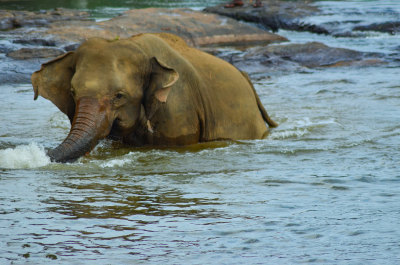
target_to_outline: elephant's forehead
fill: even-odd
[[[83,88],[84,87],[88,89],[93,88],[98,88],[101,84],[100,80],[96,79],[91,79],[89,80],[84,80],[83,84]]]
[[[73,87],[77,96],[91,95],[92,97],[95,93],[98,96],[102,96],[115,93],[115,91],[123,87],[123,78],[118,74],[103,73],[99,72],[91,71],[93,72],[79,72],[73,77],[72,84]]]
[[[116,86],[118,82],[117,83],[114,77],[113,80],[108,80],[111,78],[109,77],[105,77],[102,75],[96,75],[90,74],[92,75],[82,76],[81,74],[80,78],[75,78],[72,83],[73,87],[77,90],[87,91],[91,90],[96,91],[100,89],[105,89],[105,87]]]

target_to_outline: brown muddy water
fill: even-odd
[[[134,148],[123,147],[109,141],[103,141],[89,156],[71,164],[50,163],[44,152],[61,142],[69,131],[69,121],[52,104],[42,98],[34,102],[31,84],[0,85],[0,264],[301,264],[400,264],[400,67],[392,63],[368,67],[324,68],[270,76],[266,73],[251,73],[261,99],[272,117],[281,124],[265,140],[220,142],[168,149]],[[364,37],[340,38],[303,33],[279,31],[294,42],[321,41],[331,46],[396,55],[400,53],[400,36],[370,32]],[[346,17],[342,10],[358,10],[357,15],[364,18],[374,14],[395,14],[400,8],[396,1],[364,1],[320,2],[327,11],[326,16],[313,19],[326,19],[330,15]]]

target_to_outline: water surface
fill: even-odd
[[[196,9],[202,9],[208,6],[212,6],[225,2],[222,0],[193,0],[189,1],[181,0],[109,0],[82,0],[78,1],[62,0],[41,0],[37,1],[23,0],[17,0],[15,1],[0,1],[0,9],[19,10],[27,10],[36,11],[53,9],[57,7],[76,9],[87,11],[95,18],[109,18],[114,16],[119,13],[121,13],[130,9],[156,7],[167,8],[186,7]]]
[[[51,103],[42,98],[35,102],[30,84],[0,85],[0,264],[32,264],[55,263],[60,264],[248,264],[400,264],[400,207],[400,169],[400,97],[399,66],[391,63],[371,67],[327,68],[275,75],[264,73],[251,73],[261,99],[272,117],[280,124],[265,140],[221,142],[166,149],[134,148],[123,147],[109,141],[103,141],[90,155],[72,164],[50,163],[44,151],[59,144],[69,132],[69,121]],[[354,38],[336,38],[303,33],[280,31],[294,42],[321,41],[330,45],[399,56],[400,36],[376,33]],[[329,8],[344,8],[347,2],[329,2]],[[368,5],[359,8],[365,16],[371,11]],[[391,5],[382,9],[399,10]],[[381,1],[367,1],[376,4]]]

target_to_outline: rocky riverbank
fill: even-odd
[[[263,8],[254,8],[246,3],[243,7],[226,8],[222,5],[208,8],[203,11],[196,11],[189,9],[168,9],[154,8],[130,10],[109,20],[96,21],[86,12],[75,10],[59,9],[37,12],[0,10],[0,82],[5,83],[18,83],[29,82],[31,73],[40,68],[40,64],[65,52],[76,49],[83,40],[92,37],[102,37],[108,39],[124,38],[143,32],[166,32],[179,35],[191,45],[203,49],[227,60],[246,71],[261,72],[294,71],[305,68],[349,66],[353,65],[362,66],[386,62],[392,60],[383,54],[362,52],[331,47],[315,42],[300,44],[287,44],[290,40],[272,32],[281,29],[345,36],[353,36],[362,32],[374,30],[394,34],[399,33],[399,22],[375,23],[368,25],[356,22],[350,32],[340,31],[340,26],[330,23],[315,24],[307,21],[309,17],[319,15],[322,11],[316,6],[306,1],[289,1],[269,0],[263,2]],[[227,54],[219,51],[217,47],[239,46],[241,50]]]
[[[315,5],[312,0],[283,1],[281,0],[265,0],[261,8],[253,8],[251,4],[247,3],[241,7],[229,8],[225,8],[223,4],[221,5],[205,8],[205,12],[213,13],[233,18],[242,21],[254,23],[258,25],[274,32],[280,29],[299,31],[305,31],[320,34],[324,34],[339,37],[347,37],[358,36],[360,32],[371,31],[375,31],[395,34],[400,32],[400,18],[397,13],[397,21],[386,21],[378,23],[376,22],[366,21],[357,18],[357,10],[343,10],[344,13],[349,15],[349,19],[343,23],[341,23],[333,18],[318,24],[309,18],[313,16],[328,16],[333,14],[326,13]],[[342,26],[346,23],[346,27]]]
[[[168,9],[151,8],[145,9],[130,10],[117,17],[104,21],[96,21],[90,18],[88,13],[75,10],[58,9],[51,11],[39,12],[17,11],[0,11],[0,26],[4,30],[0,32],[0,51],[2,60],[0,77],[1,83],[12,83],[29,82],[30,74],[41,66],[40,64],[67,51],[73,50],[86,39],[92,37],[102,37],[107,39],[124,38],[143,32],[167,32],[177,34],[186,40],[189,44],[197,47],[231,45],[267,45],[271,43],[287,41],[286,38],[224,16],[185,9]],[[25,59],[25,63],[20,61]]]
[[[240,7],[230,8],[225,8],[224,4],[217,6],[209,7],[204,10],[206,12],[213,13],[233,18],[238,20],[255,23],[269,30],[274,31],[281,29],[304,31],[308,31],[316,33],[329,33],[326,29],[318,25],[303,23],[302,18],[317,14],[321,11],[317,7],[310,5],[310,1],[291,1],[269,0],[267,1],[262,1],[263,5],[258,8],[253,8],[251,4],[246,4]]]

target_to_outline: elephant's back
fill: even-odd
[[[170,54],[169,59],[169,63],[180,73],[180,78],[179,83],[186,83],[179,89],[174,91],[174,95],[178,95],[181,101],[183,94],[192,97],[197,97],[189,101],[195,106],[201,106],[201,123],[202,132],[201,140],[206,141],[221,139],[254,139],[261,138],[267,132],[267,128],[257,104],[257,98],[249,81],[238,69],[229,63],[212,55],[188,46],[180,37],[171,34],[163,33],[158,34],[145,34],[145,36],[154,40],[152,49],[157,50],[164,46],[164,54]],[[155,37],[159,41],[154,41]]]
[[[231,139],[257,139],[261,138],[266,134],[268,130],[257,103],[257,96],[249,80],[235,67],[231,64],[221,59],[209,54],[193,48],[188,48],[179,53],[192,65],[200,79],[199,86],[199,90],[205,114],[205,125],[204,140]]]

